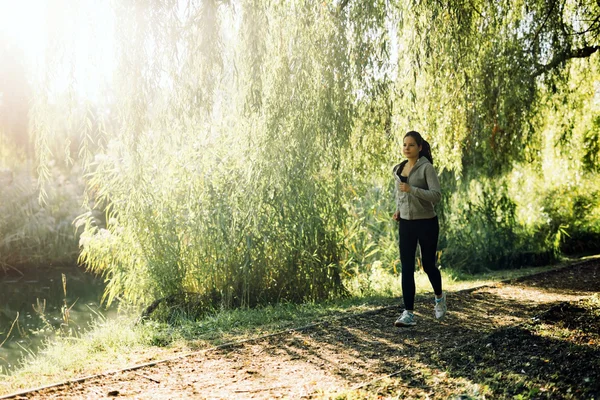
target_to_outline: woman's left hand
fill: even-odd
[[[406,192],[407,193],[411,191],[411,186],[409,184],[405,183],[400,183],[399,187],[402,192]]]

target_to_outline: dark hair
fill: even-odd
[[[433,160],[431,152],[431,148],[428,142],[424,140],[419,132],[415,131],[408,131],[404,137],[405,138],[409,136],[415,139],[418,146],[423,146],[419,153],[419,157],[426,157],[432,165],[433,164]]]

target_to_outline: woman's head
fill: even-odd
[[[431,153],[431,149],[429,143],[423,139],[420,133],[416,131],[408,131],[404,137],[404,143],[405,155],[407,150],[410,155],[411,147],[419,150],[418,158],[425,157],[433,164],[433,159]]]

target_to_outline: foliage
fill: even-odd
[[[497,186],[496,182],[485,179],[467,181],[450,194],[447,207],[451,209],[452,213],[446,213],[444,234],[445,242],[440,246],[447,249],[442,252],[442,265],[450,265],[454,268],[472,273],[496,266],[509,255],[521,250],[517,238],[515,219],[516,204],[509,198],[506,186]]]
[[[510,170],[513,161],[520,161],[534,157],[526,144],[541,140],[544,131],[532,129],[529,123],[541,89],[572,81],[567,61],[579,57],[589,57],[599,49],[598,40],[600,11],[597,3],[585,0],[576,2],[552,1],[527,2],[507,0],[498,2],[420,2],[397,7],[397,19],[400,23],[398,44],[400,56],[395,87],[399,99],[393,103],[401,126],[410,126],[427,133],[434,143],[434,152],[439,154],[442,167],[494,176]],[[597,58],[592,61],[585,61],[586,65],[597,65]]]
[[[398,267],[390,169],[398,160],[398,146],[406,130],[419,129],[432,144],[435,162],[444,186],[444,203],[438,207],[442,225],[440,245],[442,267],[473,271],[550,260],[568,245],[564,238],[575,234],[581,243],[596,235],[598,199],[594,191],[578,193],[560,187],[564,175],[575,185],[591,181],[598,169],[598,63],[599,5],[591,0],[436,2],[363,1],[204,1],[196,2],[114,2],[117,66],[105,101],[93,106],[74,99],[73,93],[57,94],[42,78],[30,111],[39,162],[38,174],[42,185],[52,177],[46,166],[59,154],[62,139],[67,159],[81,159],[85,173],[90,207],[77,223],[86,229],[82,236],[80,261],[108,279],[107,302],[118,298],[145,304],[191,293],[203,307],[251,306],[276,302],[325,299],[345,293],[344,280],[357,282],[377,269],[392,274]],[[65,56],[66,40],[61,50],[48,58],[46,80],[75,60]],[[578,204],[563,213],[561,204]],[[97,219],[98,212],[106,215],[106,223]],[[542,208],[552,213],[549,224]],[[76,5],[64,12],[78,13]]]
[[[557,244],[565,254],[581,254],[597,248],[597,244],[600,237],[600,228],[597,222],[600,214],[600,189],[597,184],[598,176],[582,182],[581,186],[560,188],[548,191],[543,200],[542,206],[548,219],[549,231],[561,234],[557,238]],[[586,218],[580,218],[583,214]]]
[[[53,180],[46,184],[47,202],[42,206],[38,201],[37,182],[26,171],[18,172],[14,175],[10,171],[10,181],[3,182],[3,189],[0,193],[0,247],[0,269],[15,268],[23,264],[48,264],[73,263],[76,259],[78,251],[77,242],[77,233],[72,223],[76,216],[82,212],[81,205],[82,184],[73,175],[67,176],[54,167]]]
[[[133,80],[131,89],[149,97],[161,94],[166,99],[151,113],[139,113],[134,105],[123,104],[120,112],[127,118],[150,119],[133,137],[124,136],[110,142],[105,154],[97,158],[90,184],[101,201],[110,205],[107,229],[98,228],[88,219],[81,260],[93,270],[106,274],[109,281],[107,301],[121,294],[132,302],[147,302],[187,291],[209,297],[213,306],[248,306],[282,300],[298,301],[325,298],[342,292],[338,266],[344,210],[338,200],[342,193],[339,172],[339,149],[350,129],[348,89],[341,85],[345,71],[342,44],[334,35],[339,28],[328,8],[306,2],[293,11],[276,4],[268,11],[275,16],[273,30],[278,32],[286,25],[292,42],[275,33],[260,38],[264,43],[248,52],[264,51],[271,61],[272,71],[249,69],[259,75],[250,77],[248,81],[262,82],[261,107],[257,109],[255,93],[240,99],[238,93],[244,93],[246,81],[238,82],[224,72],[222,81],[211,76],[230,58],[241,66],[247,64],[246,53],[230,45],[222,54],[210,52],[211,60],[195,60],[206,56],[187,51],[195,46],[195,38],[180,37],[183,45],[169,51],[181,51],[182,63],[173,65],[174,59],[159,59],[176,89],[146,86]],[[190,90],[187,76],[199,76],[197,88],[204,99],[191,111],[183,94]],[[331,52],[310,58],[310,50],[316,46],[330,48]],[[207,3],[193,12],[203,19],[211,6]],[[149,68],[143,55],[133,63],[142,70]],[[220,7],[229,25],[239,18]],[[153,23],[136,27],[157,35]],[[224,33],[218,31],[205,33],[216,40]],[[158,159],[153,149],[158,145],[163,155]],[[253,13],[246,13],[243,18],[261,18]],[[197,29],[209,29],[210,24],[198,24]],[[243,30],[234,34],[244,37]]]

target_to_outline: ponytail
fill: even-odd
[[[405,137],[410,136],[414,138],[418,146],[421,146],[421,150],[419,153],[419,157],[426,157],[433,166],[433,158],[431,152],[431,148],[429,143],[423,139],[420,133],[416,131],[409,131],[405,136]]]
[[[433,158],[431,152],[431,148],[428,142],[424,140],[423,139],[422,149],[419,154],[420,157],[426,157],[433,166]]]

